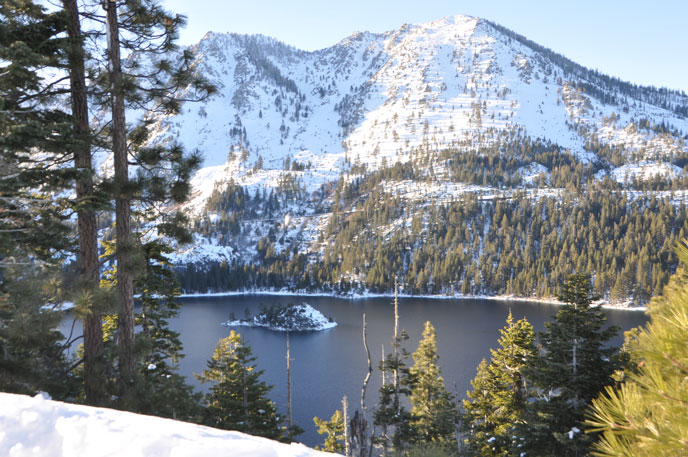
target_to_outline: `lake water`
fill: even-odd
[[[376,369],[381,357],[383,343],[387,352],[391,350],[394,317],[392,298],[376,298],[352,300],[327,297],[307,297],[256,295],[241,296],[185,298],[179,317],[171,322],[171,327],[181,333],[187,355],[181,362],[180,371],[194,383],[193,373],[201,373],[218,340],[229,335],[230,328],[219,325],[233,313],[240,319],[247,308],[254,315],[262,304],[308,303],[338,323],[338,327],[320,332],[291,333],[293,420],[306,431],[297,438],[308,445],[320,444],[323,440],[315,431],[313,416],[329,419],[335,410],[340,408],[343,395],[348,397],[350,414],[360,407],[361,389],[367,366],[366,357],[362,342],[362,314],[366,313],[369,345],[375,370],[368,388],[366,401],[369,411],[375,403],[381,377]],[[404,346],[411,352],[415,351],[425,322],[429,320],[436,328],[440,364],[447,388],[463,399],[481,359],[490,357],[489,349],[495,347],[510,308],[516,320],[526,316],[537,330],[544,330],[544,324],[558,311],[556,306],[549,304],[468,299],[464,300],[416,298],[399,298],[400,328],[405,328],[410,338]],[[274,387],[270,395],[282,413],[286,413],[287,394],[286,383],[286,335],[261,328],[235,327],[253,349],[259,368],[264,370],[263,380]],[[608,322],[625,330],[646,323],[645,313],[607,309]],[[614,342],[619,346],[624,339],[621,334]]]

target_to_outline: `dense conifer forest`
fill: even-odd
[[[494,145],[473,151],[447,150],[437,153],[418,151],[415,159],[370,172],[354,166],[351,173],[330,188],[323,187],[316,211],[332,214],[319,239],[323,247],[311,253],[297,240],[287,242],[276,224],[257,242],[255,258],[234,262],[189,265],[178,270],[184,291],[215,291],[260,288],[334,292],[340,294],[392,291],[394,275],[398,275],[407,294],[514,295],[528,297],[553,297],[561,281],[573,271],[592,273],[594,292],[611,302],[631,300],[641,304],[660,292],[678,263],[671,249],[688,232],[686,208],[680,190],[686,187],[681,178],[620,183],[605,177],[597,179],[595,175],[606,169],[604,163],[585,163],[554,145],[513,133],[497,135]],[[247,237],[245,221],[277,218],[292,201],[306,198],[294,176],[287,174],[278,191],[252,193],[231,181],[224,188],[216,190],[207,203],[207,215],[196,222],[195,230],[206,237],[218,237],[221,243],[231,246],[244,242]],[[414,185],[439,185],[439,180],[487,189],[464,193],[460,198],[415,201],[394,190]],[[549,182],[534,180],[525,183],[518,171],[530,162],[540,163],[550,172]],[[289,247],[278,250],[278,243]],[[208,214],[218,214],[213,221]]]

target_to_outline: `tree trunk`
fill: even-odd
[[[81,172],[76,184],[77,214],[77,229],[79,244],[79,252],[77,261],[79,282],[87,291],[94,291],[98,286],[99,275],[96,216],[95,211],[90,206],[93,194],[92,161],[88,107],[85,78],[84,54],[77,0],[63,0],[63,7],[68,16],[68,35],[70,40],[69,55],[71,105],[76,136],[79,141],[74,153],[75,167]],[[86,402],[91,405],[103,404],[106,394],[103,379],[104,363],[102,359],[103,345],[102,319],[99,311],[90,303],[90,308],[83,324],[84,340],[85,390]]]
[[[347,396],[344,396],[342,400],[343,420],[344,430],[345,456],[351,456],[350,449],[350,438],[349,431],[348,408],[348,401]]]
[[[367,371],[363,382],[361,394],[361,407],[363,419],[367,421],[367,409],[365,403],[366,392],[367,388],[372,372],[372,364],[370,352],[367,341],[366,319],[366,315],[367,314],[363,313],[363,320],[362,335],[364,348],[366,352],[367,358]],[[384,354],[383,356],[383,364],[384,362]]]
[[[352,428],[352,435],[357,437],[358,452],[353,451],[354,446],[352,446],[352,455],[355,455],[359,457],[364,457],[368,451],[367,408],[365,402],[367,387],[372,374],[372,365],[371,356],[367,341],[367,335],[366,314],[363,312],[363,318],[362,335],[364,348],[367,356],[367,371],[363,383],[361,394],[361,418],[360,422],[365,425],[359,429]],[[384,353],[383,355],[383,364],[384,362]]]
[[[289,330],[286,333],[286,359],[287,381],[287,427],[288,425],[287,435],[290,440],[292,437],[293,426],[292,421],[292,402],[291,379],[291,366],[290,347]]]
[[[116,225],[116,245],[117,283],[120,305],[118,316],[119,373],[122,392],[123,406],[127,409],[133,409],[133,383],[135,372],[134,341],[134,310],[132,264],[132,244],[130,210],[130,195],[128,169],[128,158],[126,140],[126,126],[120,54],[119,29],[116,0],[108,0],[103,3],[106,11],[109,71],[111,80],[112,134],[115,175],[117,194],[115,201]]]
[[[398,286],[397,277],[395,274],[394,293],[394,342],[393,346],[394,350],[393,384],[394,390],[394,407],[398,412],[399,404],[399,365],[400,361],[399,354],[399,348],[400,342],[398,334],[398,322],[399,318],[398,309]]]

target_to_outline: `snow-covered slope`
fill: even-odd
[[[32,398],[28,396],[0,393],[0,455],[11,457],[99,457],[147,457],[158,456],[181,457],[213,457],[222,455],[236,457],[324,457],[332,454],[318,452],[299,444],[285,444],[236,432],[224,431],[202,426],[154,417],[107,409],[69,404],[45,399],[40,394]]]
[[[369,253],[379,246],[370,240],[379,237],[384,242],[427,231],[431,209],[469,200],[483,202],[482,211],[490,212],[487,203],[523,197],[533,202],[563,196],[578,184],[583,188],[595,180],[616,181],[624,192],[654,192],[657,198],[672,198],[677,205],[688,192],[688,96],[682,92],[633,85],[585,68],[501,26],[479,18],[455,16],[379,34],[356,33],[329,48],[307,53],[263,36],[209,33],[196,46],[195,70],[216,84],[219,93],[200,103],[187,103],[180,115],[154,120],[155,142],[179,141],[189,150],[198,150],[206,159],[193,180],[193,197],[187,204],[196,228],[192,246],[181,246],[169,259],[180,269],[186,291],[253,290],[257,288],[304,290],[322,282],[323,273],[314,279],[303,273],[312,265],[336,264],[330,287],[340,282],[362,285],[377,262]],[[365,210],[365,220],[376,220],[375,211],[385,206],[385,220],[365,233],[349,233],[351,223]],[[478,268],[490,226],[484,225],[477,243],[467,231],[475,258],[461,260]],[[405,249],[417,253],[425,240],[422,235]],[[359,257],[344,263],[344,250]],[[527,236],[522,225],[518,235],[525,244]],[[468,244],[454,247],[466,253]]]
[[[292,174],[310,191],[336,178],[352,164],[366,165],[368,170],[410,159],[419,148],[438,150],[448,146],[489,143],[492,131],[519,130],[530,137],[550,140],[585,160],[597,160],[591,144],[602,144],[622,148],[629,161],[668,161],[671,155],[687,149],[679,137],[688,131],[686,94],[633,86],[589,71],[486,20],[465,16],[454,16],[419,25],[408,25],[383,34],[357,33],[326,49],[306,53],[267,37],[209,33],[195,48],[197,55],[196,69],[217,85],[219,93],[203,103],[187,104],[182,115],[159,120],[156,130],[157,141],[177,139],[189,149],[198,149],[205,157],[204,166],[195,179],[196,198],[190,206],[200,208],[216,182],[232,178],[242,185],[276,187],[285,168],[293,168]]]

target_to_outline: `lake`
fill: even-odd
[[[187,356],[180,363],[180,371],[198,386],[193,374],[203,371],[218,340],[229,335],[230,328],[220,325],[233,313],[240,319],[247,308],[254,315],[262,304],[308,303],[338,323],[338,327],[320,332],[291,333],[293,420],[306,431],[297,439],[311,446],[322,442],[323,438],[317,434],[312,420],[314,416],[327,419],[340,407],[343,395],[348,397],[350,414],[360,407],[361,389],[367,366],[366,357],[362,342],[362,314],[366,313],[369,346],[371,351],[374,370],[368,389],[366,401],[369,410],[375,405],[381,376],[376,369],[382,355],[382,344],[390,352],[394,321],[392,298],[345,299],[341,298],[261,295],[240,295],[219,297],[184,298],[180,316],[169,323],[173,329],[180,332]],[[557,306],[540,303],[466,299],[399,298],[400,328],[406,329],[410,338],[404,345],[409,352],[415,351],[425,322],[429,320],[436,328],[440,364],[447,388],[463,399],[481,359],[490,357],[490,348],[496,348],[500,330],[504,325],[510,308],[516,320],[526,316],[537,330],[544,330],[544,325],[557,311]],[[259,328],[235,327],[253,349],[259,368],[264,370],[263,380],[274,387],[270,395],[282,413],[286,413],[287,394],[286,383],[286,333]],[[643,312],[607,310],[608,322],[627,330],[647,322]],[[623,341],[623,335],[619,335],[614,342],[619,346]]]

